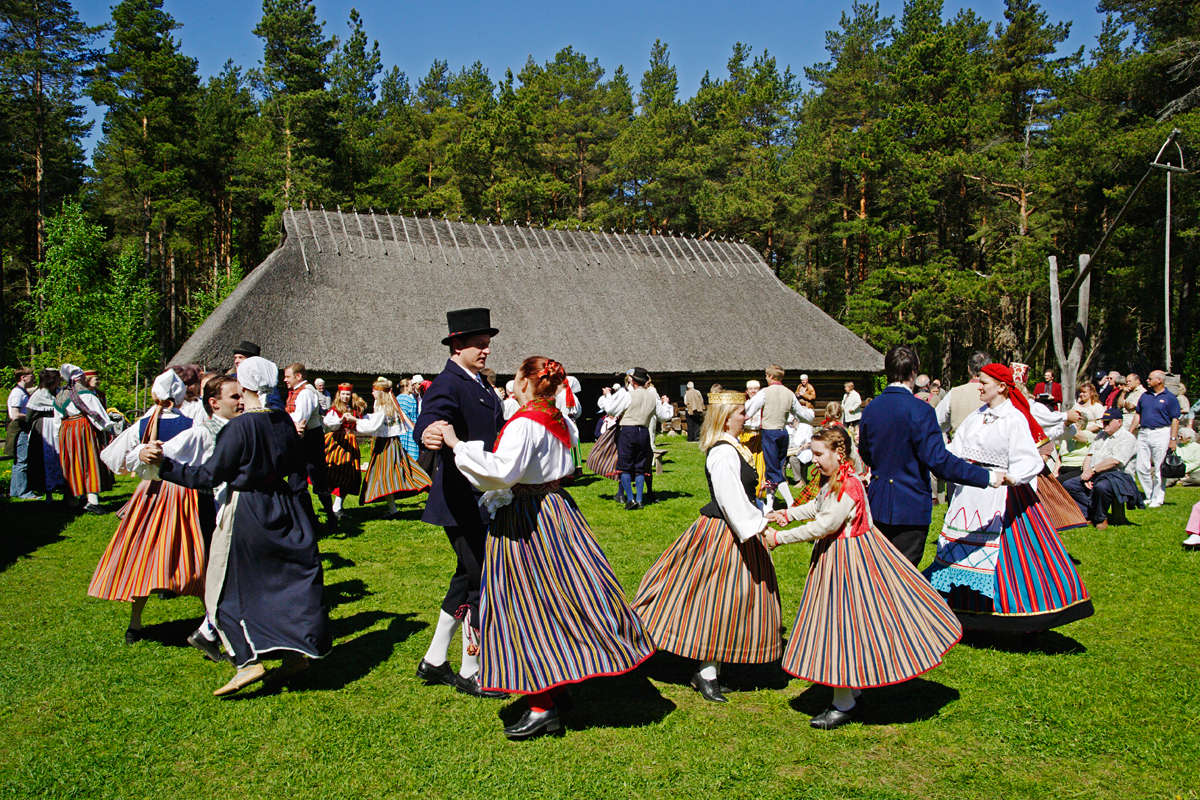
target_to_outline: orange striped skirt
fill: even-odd
[[[143,481],[137,487],[126,509],[126,513],[97,566],[88,589],[88,595],[103,599],[127,601],[148,595],[157,590],[169,590],[176,593],[204,597],[205,550],[198,517],[198,496],[194,490],[159,481]]]
[[[77,497],[90,493],[99,493],[104,490],[99,440],[96,430],[85,416],[76,416],[63,419],[59,431],[59,452],[62,469],[70,492]]]
[[[815,545],[800,609],[782,661],[783,670],[803,680],[838,687],[867,688],[904,682],[939,665],[945,653],[961,639],[962,626],[940,595],[904,556],[874,528],[863,535],[850,538],[826,537]]]
[[[399,438],[395,437],[373,438],[371,454],[366,476],[360,496],[360,503],[369,503],[398,494],[416,492],[426,489],[432,484],[429,476],[405,450]]]
[[[1060,532],[1075,528],[1086,527],[1088,523],[1078,506],[1059,481],[1047,472],[1038,476],[1036,493],[1054,528]]]
[[[354,432],[342,428],[325,434],[325,458],[328,474],[328,485],[330,489],[343,495],[357,494],[360,490],[362,478],[358,446]]]
[[[643,578],[632,604],[660,649],[693,659],[738,663],[765,663],[779,658],[782,648],[780,636],[780,603],[776,575],[771,557],[758,539],[740,542],[723,520],[702,516],[660,556]]]

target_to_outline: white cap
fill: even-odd
[[[158,400],[170,400],[177,406],[184,402],[186,395],[186,386],[173,369],[167,369],[154,380],[151,391],[154,398]]]
[[[505,390],[510,394],[515,392],[515,380],[509,380],[505,385]]]
[[[803,381],[807,381],[808,379],[808,375],[806,374],[801,374],[800,376],[800,380]]]
[[[411,379],[411,383],[417,384],[421,383],[425,380],[422,375],[418,373],[413,375]]]
[[[69,363],[65,363],[61,365],[59,372],[64,381],[70,382],[80,380],[83,376],[83,370],[77,366]]]
[[[275,363],[259,356],[255,356],[244,359],[237,368],[237,378],[243,389],[260,394],[270,391],[276,386],[278,379],[278,368]]]
[[[754,389],[756,390],[761,388],[761,383],[757,380],[752,379],[746,382],[746,389]]]
[[[615,383],[611,386],[613,390],[620,390],[621,386],[619,384]]]

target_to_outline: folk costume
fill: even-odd
[[[493,452],[488,452],[481,441],[459,441],[453,451],[456,466],[476,490],[485,491],[481,502],[494,516],[486,539],[481,602],[482,627],[480,685],[485,690],[522,694],[538,694],[594,677],[628,673],[653,654],[654,646],[637,614],[629,607],[620,584],[574,500],[559,483],[574,472],[570,449],[579,438],[575,425],[558,410],[551,398],[537,398],[525,404],[497,435]]]
[[[804,541],[815,541],[804,593],[782,662],[784,671],[804,680],[840,688],[834,699],[835,708],[844,715],[854,704],[852,691],[904,682],[940,665],[946,652],[962,638],[962,627],[952,611],[909,560],[874,527],[864,488],[849,462],[843,462],[837,476],[839,487],[827,481],[814,501],[785,510],[790,521],[807,520],[805,525],[764,534],[772,546]],[[834,727],[820,722],[821,717],[814,718],[813,727]]]
[[[1093,614],[1090,598],[1033,486],[1044,465],[1034,441],[1044,435],[1028,411],[1026,398],[1015,388],[1010,368],[990,363],[983,372],[1009,387],[1009,399],[995,407],[983,406],[965,420],[948,448],[955,455],[985,467],[1004,471],[1012,486],[986,487],[956,486],[949,504],[933,563],[925,571],[933,586],[942,593],[965,627],[1024,632],[1046,630]]]
[[[99,493],[112,487],[112,474],[100,460],[101,436],[112,427],[106,410],[96,393],[82,385],[84,372],[74,365],[64,364],[60,370],[66,385],[55,399],[55,414],[61,420],[58,432],[59,457],[68,490],[73,496],[87,499],[83,510],[93,513],[103,513],[99,506]]]
[[[617,467],[618,453],[617,449],[618,423],[621,416],[612,412],[613,407],[617,405],[627,407],[629,402],[627,390],[615,384],[612,391],[609,395],[602,395],[598,402],[598,406],[602,414],[595,443],[591,449],[586,460],[587,467],[596,475],[615,480],[619,478]],[[618,493],[618,500],[622,496]]]
[[[410,421],[415,421],[419,415],[419,405],[417,397],[408,391],[396,396],[397,405]],[[415,461],[420,457],[419,445],[413,436],[411,427],[401,432],[399,439],[406,453]]]
[[[301,436],[303,453],[305,457],[308,480],[331,521],[333,517],[332,502],[328,479],[328,471],[325,459],[325,440],[321,413],[316,389],[306,380],[302,380],[288,391],[284,407]]]
[[[651,420],[663,417],[655,391],[648,387],[651,378],[645,369],[638,367],[632,371],[633,382],[630,389],[609,404],[609,413],[620,417],[617,426],[617,458],[616,469],[620,477],[620,495],[626,499],[626,509],[642,507],[646,476],[651,470],[653,444],[650,434]]]
[[[132,601],[135,605],[126,641],[136,641],[140,627],[141,607],[152,592],[163,590],[202,598],[205,561],[205,543],[201,528],[197,491],[155,480],[141,480],[120,517],[119,525],[97,565],[88,588],[88,596],[109,600]],[[156,405],[153,411],[121,434],[101,453],[106,465],[115,473],[127,474],[135,470],[139,445],[155,441],[169,442],[192,427],[193,420],[174,409],[173,402],[183,402],[185,387],[173,371],[167,370],[155,380],[151,393],[158,402],[171,401],[173,406]]]
[[[575,422],[579,419],[582,413],[582,405],[578,398],[578,394],[581,390],[581,386],[577,378],[573,376],[568,376],[555,398],[555,405],[562,414]],[[571,450],[572,459],[576,472],[581,470],[584,462],[578,436]],[[505,422],[513,415],[505,413]],[[505,400],[505,404],[509,401]]]
[[[53,492],[67,493],[67,486],[60,462],[58,446],[58,434],[61,420],[56,414],[54,405],[55,397],[48,389],[39,387],[30,397],[26,410],[29,428],[27,487],[29,492],[45,495],[48,500]]]
[[[792,504],[792,498],[784,473],[784,466],[789,446],[788,419],[793,418],[809,424],[816,418],[813,409],[803,406],[792,391],[779,382],[768,382],[767,386],[758,392],[745,403],[746,417],[760,417],[761,446],[764,465],[762,497],[771,498],[778,488],[787,506]]]
[[[370,458],[360,495],[360,503],[365,504],[387,499],[390,513],[396,514],[395,498],[400,495],[425,490],[431,485],[430,477],[405,450],[399,438],[400,434],[413,429],[413,422],[396,406],[381,409],[378,399],[375,410],[356,422],[356,430],[360,436],[373,436]],[[390,397],[390,381],[379,379],[374,385],[376,391],[383,391]]]
[[[323,577],[317,542],[317,524],[309,495],[307,457],[291,416],[279,409],[250,409],[225,425],[208,460],[199,465],[187,465],[165,456],[159,468],[161,479],[191,488],[212,490],[227,483],[228,499],[221,507],[213,544],[214,559],[220,547],[227,547],[223,573],[210,570],[205,596],[207,609],[215,621],[223,643],[241,672],[269,656],[320,658],[330,649],[330,633],[323,598]],[[265,397],[277,381],[277,367],[265,359],[251,356],[238,365],[238,379],[244,390]],[[217,693],[242,688],[236,679]],[[252,680],[263,677],[261,667]]]
[[[476,675],[478,668],[479,592],[488,518],[477,502],[481,494],[455,464],[454,453],[445,447],[431,452],[435,464],[422,522],[443,527],[456,557],[456,567],[442,603],[432,641],[416,672],[428,683],[445,683],[471,694],[479,695]],[[451,358],[423,395],[422,408],[413,433],[419,442],[429,424],[440,421],[449,423],[461,441],[481,441],[484,449],[491,450],[503,422],[500,400],[483,379]],[[448,346],[455,337],[499,333],[491,326],[489,309],[454,310],[446,313],[449,333],[441,342]],[[464,623],[462,634],[462,662],[458,676],[450,669],[445,655],[454,632]]]
[[[333,498],[333,513],[340,516],[345,496],[359,494],[362,484],[362,472],[360,466],[360,451],[355,433],[358,419],[362,418],[366,403],[353,394],[350,404],[339,409],[339,404],[333,404],[323,419],[325,434],[325,456],[329,485]],[[339,384],[337,392],[352,391],[352,384]],[[354,420],[343,419],[348,412]]]
[[[711,497],[694,523],[661,555],[641,580],[633,605],[659,649],[701,662],[697,677],[714,681],[720,663],[768,663],[781,657],[780,602],[775,570],[770,556],[758,536],[767,527],[767,519],[755,503],[758,476],[750,462],[751,454],[728,432],[707,450],[704,469]],[[744,395],[736,392],[722,392],[709,395],[709,407],[731,403],[741,404]]]

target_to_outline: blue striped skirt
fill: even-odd
[[[875,528],[860,536],[849,538],[827,537],[816,542],[801,604],[782,661],[783,670],[801,679],[837,687],[870,688],[904,682],[939,665],[945,653],[961,639],[962,627],[952,611],[916,568]]]
[[[1008,487],[1001,531],[976,530],[965,537],[940,536],[934,562],[926,570],[932,585],[941,592],[966,628],[1028,632],[1044,630],[1089,616],[1093,613],[1090,597],[1066,551],[1051,518],[1030,485]],[[992,566],[988,571],[980,571],[980,565]],[[990,551],[990,558],[981,558],[985,551]]]
[[[512,502],[498,510],[486,540],[481,593],[481,663],[479,682],[483,688],[521,694],[533,693],[599,676],[623,674],[635,668],[654,653],[654,645],[636,613],[631,609],[610,566],[573,499],[561,489],[545,494],[516,494]]]

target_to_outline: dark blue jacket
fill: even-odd
[[[482,441],[486,450],[491,450],[503,420],[502,406],[494,390],[471,378],[463,368],[449,360],[443,370],[433,381],[423,398],[421,412],[415,424],[414,437],[419,443],[425,429],[435,420],[448,421],[462,441]],[[476,491],[455,465],[453,453],[448,447],[437,451],[436,465],[422,521],[443,527],[483,525],[487,519],[478,506],[480,492]]]
[[[903,387],[889,386],[866,406],[861,417],[859,436],[859,454],[872,471],[868,494],[872,515],[877,523],[908,526],[930,525],[932,507],[930,471],[946,481],[980,487],[988,485],[990,477],[986,469],[958,458],[946,450],[934,409]]]

